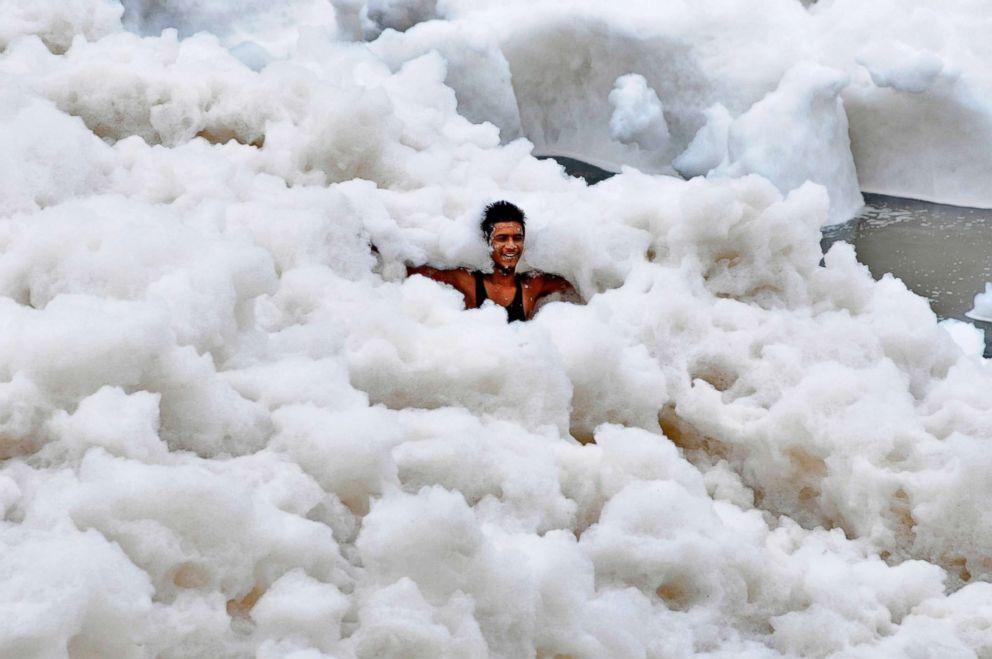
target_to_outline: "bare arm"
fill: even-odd
[[[462,268],[450,269],[441,269],[426,265],[413,266],[406,263],[405,267],[407,276],[420,275],[451,286],[463,294],[467,306],[473,305],[475,291],[473,274]],[[380,255],[380,251],[375,244],[370,242],[370,249],[375,255]]]
[[[540,281],[540,287],[538,297],[539,298],[558,293],[568,294],[575,293],[574,287],[564,278],[556,275],[542,275]]]
[[[416,274],[457,287],[458,274],[459,270],[444,270],[425,265],[417,266],[413,266],[407,265],[406,268],[408,277]]]
[[[463,294],[466,300],[466,305],[472,304],[474,300],[474,280],[469,272],[463,269],[440,269],[425,265],[417,266],[406,266],[408,276],[419,275],[450,285]]]

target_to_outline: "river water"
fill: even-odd
[[[964,314],[972,308],[974,296],[984,290],[986,282],[992,281],[992,210],[965,208],[881,195],[865,194],[866,205],[858,215],[847,223],[824,228],[821,244],[825,252],[837,240],[847,241],[854,246],[860,262],[865,264],[877,279],[889,272],[902,280],[910,290],[928,299],[934,312],[942,319],[951,318],[966,321],[985,331],[986,337],[985,357],[992,357],[992,324],[967,318]],[[613,173],[574,159],[556,158],[570,175],[578,176],[593,184],[610,177]]]

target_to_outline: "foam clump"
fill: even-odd
[[[857,60],[868,69],[874,83],[879,87],[890,87],[898,91],[921,93],[930,89],[940,75],[944,72],[945,64],[941,58],[931,52],[919,51],[899,42],[871,44],[860,53]]]
[[[120,20],[123,10],[119,3],[102,0],[41,0],[30,2],[23,2],[19,0],[4,0],[0,5],[0,13],[5,17],[0,26],[0,50],[6,49],[16,39],[29,35],[36,36],[54,53],[64,53],[70,46],[74,38],[78,35],[90,40],[96,40],[121,30]]]
[[[29,94],[12,85],[0,93],[0,147],[3,151],[0,162],[3,177],[0,213],[4,215],[40,209],[88,192],[108,188],[108,176],[112,161],[110,149],[78,119],[58,111],[52,103]]]
[[[951,336],[955,342],[965,353],[979,356],[983,355],[985,347],[985,331],[977,327],[970,323],[953,319],[947,319],[939,323]],[[969,317],[973,317],[974,311],[966,313]],[[983,318],[975,318],[980,320]]]
[[[976,320],[992,322],[992,283],[987,283],[984,292],[975,295],[972,309],[966,313],[967,316]]]
[[[714,169],[729,167],[729,135],[734,119],[726,107],[719,103],[705,110],[705,123],[695,135],[684,152],[673,161],[673,167],[684,177],[704,176]]]
[[[741,157],[771,170],[686,180],[629,169],[593,187],[564,175],[556,163],[535,159],[526,139],[502,143],[497,127],[459,115],[471,69],[455,70],[431,42],[464,56],[471,48],[455,36],[463,5],[451,2],[455,28],[425,22],[367,46],[335,31],[301,39],[286,58],[253,72],[211,34],[142,36],[115,30],[55,53],[36,32],[15,38],[0,57],[3,165],[11,183],[0,187],[0,536],[0,656],[338,656],[342,657],[804,655],[878,656],[926,646],[987,654],[989,602],[991,371],[975,353],[975,336],[939,322],[926,303],[890,276],[875,282],[846,243],[821,253],[820,230],[835,206],[827,187],[790,178],[746,136],[770,132],[771,115],[792,117],[782,140],[812,141],[818,166],[851,164],[828,146],[842,124],[832,70],[800,68],[768,102],[782,111],[765,115],[753,100],[710,113],[740,123]],[[549,299],[529,323],[509,323],[498,305],[466,310],[458,292],[422,277],[405,277],[404,263],[485,268],[488,254],[477,224],[484,203],[501,197],[528,211],[526,267],[558,273],[573,282],[583,303]],[[669,138],[691,133],[678,102],[647,68],[597,60],[590,73],[604,102],[618,76],[637,69],[672,114]],[[506,74],[532,41],[509,38],[503,70],[495,41],[480,42],[479,60]],[[720,166],[721,132],[700,137],[695,167]],[[817,141],[796,106],[813,105],[830,138]],[[608,132],[609,116],[600,106],[593,131]],[[520,127],[540,119],[524,105]],[[618,154],[637,151],[606,136]]]
[[[609,98],[614,110],[610,120],[610,133],[613,138],[625,144],[635,144],[644,149],[654,149],[662,147],[669,137],[667,125],[664,118],[662,104],[654,90],[649,88],[643,76],[636,74],[628,74],[617,79]]]
[[[394,30],[386,30],[368,46],[394,70],[398,70],[406,62],[434,51],[443,57],[445,64],[445,83],[454,90],[459,114],[476,123],[489,122],[499,128],[501,141],[509,142],[522,135],[521,118],[512,84],[510,67],[493,33],[486,26],[436,20],[420,23],[401,33]]]
[[[795,189],[808,180],[826,186],[831,200],[829,223],[841,222],[852,216],[863,203],[853,159],[850,154],[847,119],[839,93],[848,80],[840,72],[802,62],[786,73],[777,89],[756,103],[741,116],[729,122],[727,110],[718,104],[708,110],[708,121],[674,164],[687,176],[704,173],[721,176],[757,173],[769,179],[785,192]]]

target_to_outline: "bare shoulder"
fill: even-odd
[[[570,282],[561,276],[537,271],[529,271],[524,277],[524,285],[537,288],[540,295],[546,295],[561,292],[567,292],[575,289]]]
[[[475,282],[473,273],[463,267],[447,271],[451,273],[452,280],[451,284],[460,289],[464,289],[473,288]]]

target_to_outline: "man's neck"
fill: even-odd
[[[512,267],[508,268],[502,266],[494,262],[493,267],[493,272],[491,276],[491,281],[499,285],[513,283],[515,279],[515,268]]]

